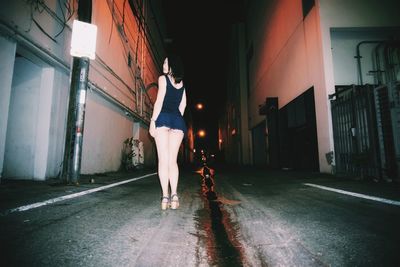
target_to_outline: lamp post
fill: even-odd
[[[90,59],[94,59],[95,55],[97,28],[95,25],[90,24],[91,20],[92,4],[91,0],[79,0],[78,5],[78,16],[79,20],[75,20],[73,26],[71,42],[71,49],[70,53],[73,58],[70,86],[70,94],[68,115],[67,124],[67,129],[62,176],[69,183],[78,185],[81,167],[82,146],[86,101],[88,78]]]

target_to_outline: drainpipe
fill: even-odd
[[[377,45],[374,50],[375,58],[375,68],[374,72],[376,73],[376,78],[378,86],[379,85],[383,84],[382,73],[383,72],[381,69],[381,58],[379,52],[380,54],[381,45],[382,47],[383,43],[381,43]]]
[[[74,57],[72,66],[71,75],[70,93],[68,113],[67,128],[62,177],[67,183],[79,185],[79,180],[81,165],[82,146],[85,112],[86,99],[88,82],[88,75],[90,62],[89,58],[85,57],[80,58]],[[78,0],[78,20],[89,23],[91,23],[92,4],[92,0]]]
[[[362,73],[361,66],[361,60],[362,56],[360,54],[360,46],[363,44],[381,43],[383,43],[386,41],[373,40],[369,41],[362,41],[357,44],[356,49],[356,54],[355,58],[357,59],[357,63],[359,78],[360,85],[363,85]]]

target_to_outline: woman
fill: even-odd
[[[177,190],[179,171],[177,161],[178,151],[187,129],[183,117],[186,106],[186,96],[185,89],[183,85],[183,65],[179,57],[175,55],[170,55],[164,60],[163,69],[163,74],[158,79],[158,92],[151,119],[149,133],[155,139],[158,157],[158,173],[162,190],[161,208],[164,210],[170,206],[172,210],[179,208],[179,200]],[[171,191],[171,195],[169,195],[169,186]]]

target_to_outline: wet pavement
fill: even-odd
[[[80,186],[65,185],[55,180],[43,182],[2,180],[0,187],[0,246],[2,266],[400,266],[400,256],[398,252],[400,241],[400,192],[399,185],[337,178],[330,175],[316,173],[264,170],[263,168],[211,167],[182,169],[179,183],[180,209],[161,211],[160,206],[160,189],[155,170],[145,170],[82,176]],[[42,203],[50,199],[59,199],[21,212],[16,208],[34,203]],[[308,185],[316,185],[343,191],[329,191]],[[73,198],[60,198],[70,195],[77,196]],[[377,199],[362,198],[370,195]],[[390,204],[378,200],[391,200]],[[350,192],[357,195],[349,195],[341,192]]]
[[[204,204],[204,208],[198,211],[198,219],[199,217],[198,229],[200,229],[207,234],[204,237],[206,245],[207,253],[210,257],[210,264],[214,266],[241,266],[246,265],[246,258],[243,252],[241,243],[236,239],[239,235],[239,230],[231,220],[229,215],[224,208],[223,203],[219,200],[214,188],[214,180],[213,169],[212,169],[205,166],[197,172],[201,175],[202,182],[201,186],[202,190],[202,197]]]

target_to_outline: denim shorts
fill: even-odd
[[[156,127],[167,127],[171,129],[175,129],[182,130],[186,136],[187,130],[186,124],[183,118],[180,114],[161,112],[155,122]]]

